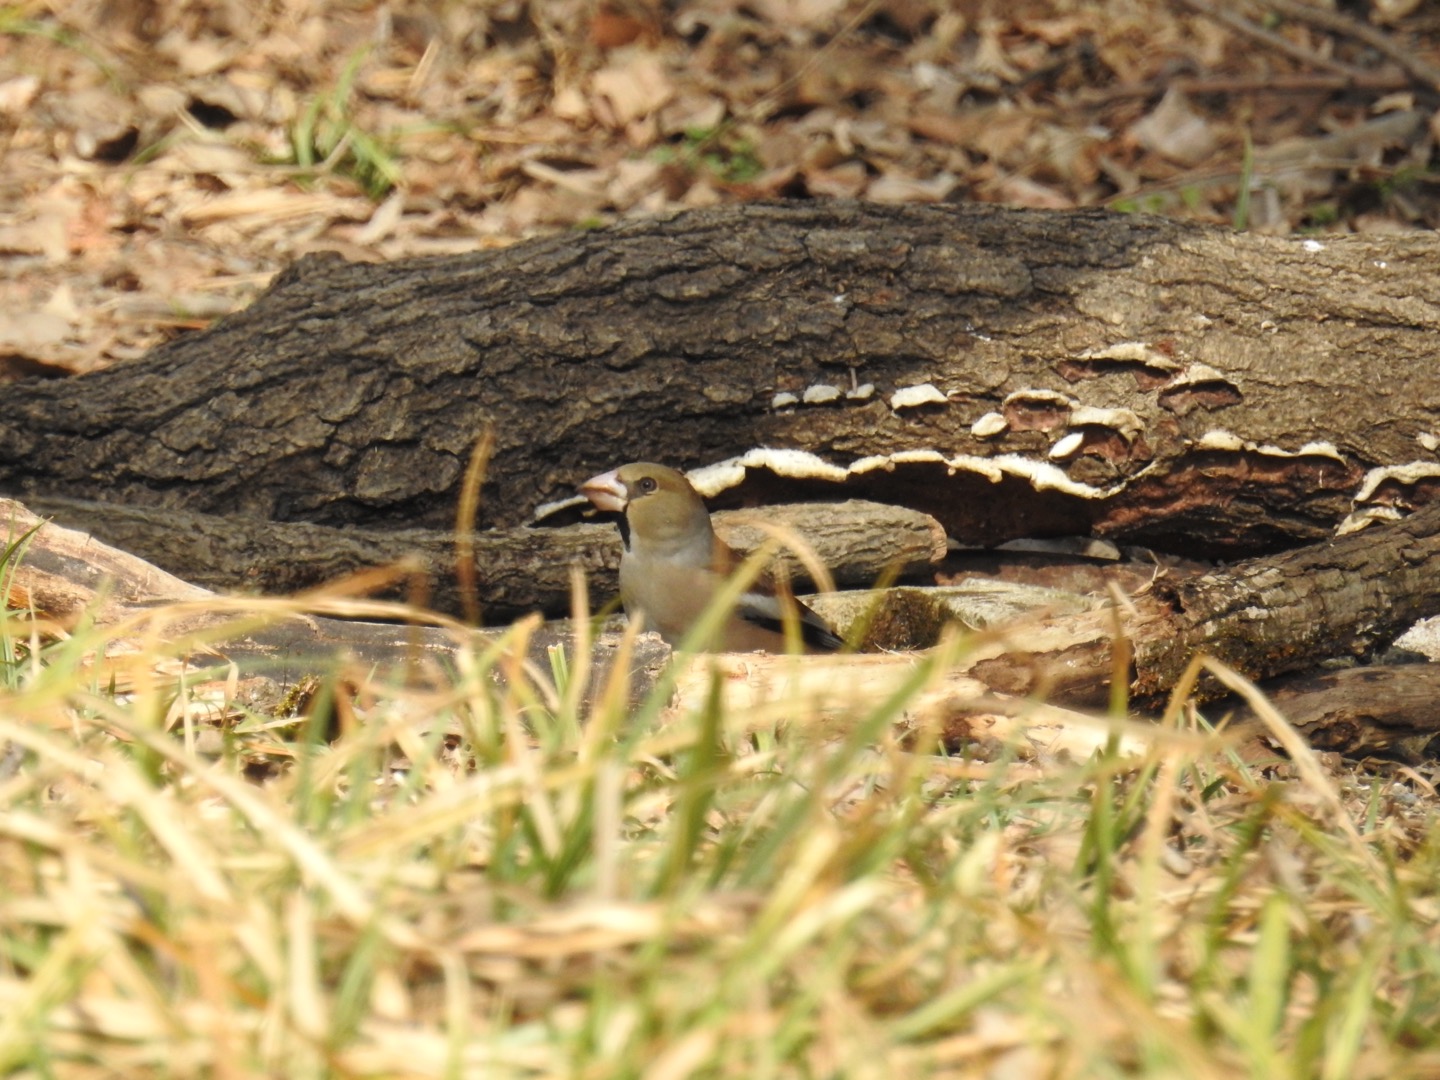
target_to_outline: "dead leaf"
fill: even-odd
[[[0,312],[0,350],[12,351],[24,356],[44,357],[47,350],[62,342],[69,336],[71,325],[69,321],[61,316],[43,311],[34,310],[22,312]]]
[[[1074,207],[1074,202],[1062,193],[1023,176],[1010,176],[1001,181],[997,188],[999,199],[1007,204],[1040,209],[1070,209]]]
[[[856,198],[862,193],[869,178],[866,168],[859,162],[848,162],[831,169],[817,169],[807,171],[804,175],[807,188],[813,195],[835,198]]]
[[[755,7],[765,20],[783,27],[800,28],[831,25],[833,21],[845,7],[845,0],[757,0]]]
[[[1172,87],[1155,108],[1131,127],[1131,135],[1144,147],[1182,165],[1193,166],[1211,156],[1217,147],[1217,140],[1207,121],[1192,109],[1185,94]]]
[[[654,113],[670,100],[674,93],[674,88],[660,59],[653,54],[632,52],[623,58],[596,72],[591,81],[596,113],[609,128],[623,128]]]
[[[31,75],[24,75],[0,81],[0,113],[13,116],[23,113],[30,108],[38,92],[40,84],[38,77]]]
[[[871,182],[866,193],[868,199],[881,203],[940,202],[950,195],[959,184],[958,178],[948,173],[942,173],[928,180],[923,180],[897,175],[880,176]]]

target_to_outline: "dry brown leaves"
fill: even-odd
[[[1440,214],[1425,172],[1433,155],[1440,17],[1423,4],[1373,0],[1369,22],[1291,0],[1177,1],[989,0],[501,0],[480,4],[214,0],[180,5],[144,0],[33,0],[0,13],[0,377],[85,370],[129,357],[246,304],[285,262],[320,249],[369,260],[465,251],[634,213],[769,197],[852,197],[883,201],[977,200],[1056,208],[1114,203],[1229,222],[1247,186],[1249,227],[1373,229],[1434,225]]]

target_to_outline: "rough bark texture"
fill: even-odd
[[[406,563],[425,578],[426,604],[452,615],[467,610],[456,575],[457,547],[454,533],[414,529],[386,531],[216,516],[182,510],[157,510],[68,499],[29,500],[29,508],[104,537],[108,542],[197,585],[220,590],[242,587],[271,594],[294,593],[376,566]],[[572,565],[586,572],[592,596],[601,603],[617,593],[621,546],[617,527],[608,523],[537,529],[523,527],[479,532],[473,538],[477,602],[487,621],[508,619],[532,609],[559,615],[570,611]],[[865,586],[892,572],[907,573],[926,568],[946,557],[946,536],[934,518],[903,508],[852,500],[840,504],[822,503],[766,507],[764,521],[791,529],[803,537],[840,586]],[[755,512],[733,511],[715,514],[716,530],[744,556],[766,541],[766,533],[754,523]],[[800,561],[784,551],[777,560],[802,587],[811,584]],[[410,583],[402,579],[383,596],[405,597]]]
[[[639,458],[690,467],[732,462],[705,475],[714,506],[863,497],[931,513],[960,544],[1087,531],[1190,555],[1253,556],[1300,548],[1140,596],[1123,624],[1136,645],[1134,693],[1162,696],[1197,649],[1213,653],[1255,678],[1304,669],[1322,657],[1357,653],[1434,611],[1440,502],[1382,530],[1330,540],[1346,516],[1424,505],[1440,484],[1440,240],[1428,235],[1279,240],[1098,212],[1054,214],[974,208],[795,204],[736,207],[649,219],[463,257],[360,266],[322,257],[297,263],[250,309],[129,365],[72,380],[10,384],[0,414],[0,492],[52,498],[63,520],[89,499],[90,527],[204,583],[285,589],[418,550],[443,589],[460,482],[475,439],[493,425],[497,445],[482,497],[482,523],[502,530],[476,537],[486,604],[504,611],[557,604],[556,578],[573,558],[593,570],[614,563],[613,532],[560,529],[526,535],[515,528],[594,471]],[[1095,701],[1111,671],[1111,615],[1090,612],[1012,631],[969,669],[989,687]],[[911,556],[840,533],[816,537],[848,582],[874,575],[843,570],[846,555]],[[265,645],[272,655],[339,646],[344,627]],[[50,567],[50,587],[96,570],[80,548]],[[919,524],[914,551],[938,549],[933,525]],[[526,575],[540,575],[548,601],[522,592]]]
[[[1365,666],[1282,679],[1265,687],[1268,699],[1313,746],[1357,756],[1373,752],[1412,761],[1433,760],[1440,727],[1435,701],[1440,700],[1440,665],[1432,663],[1391,666]],[[1252,719],[1242,707],[1236,719]]]
[[[1148,593],[1134,598],[1122,616],[1102,611],[1018,626],[1006,633],[993,657],[979,657],[971,673],[993,688],[1012,693],[1044,693],[1062,701],[1099,705],[1105,702],[1113,666],[1113,641],[1119,628],[1133,645],[1131,692],[1144,704],[1158,704],[1176,683],[1197,652],[1206,652],[1256,681],[1306,670],[1325,658],[1358,656],[1388,642],[1417,620],[1440,612],[1440,597],[1432,587],[1440,567],[1440,503],[1433,503],[1403,521],[1273,556],[1257,558],[1170,586],[1162,576]],[[1201,687],[1206,697],[1217,697],[1218,686]]]
[[[1102,609],[1028,620],[997,629],[940,674],[944,736],[959,741],[975,737],[975,712],[993,713],[994,704],[980,700],[993,691],[1092,705],[1104,702],[1114,668],[1113,644],[1118,627],[1134,646],[1133,692],[1156,703],[1172,688],[1197,648],[1205,648],[1256,680],[1307,668],[1316,658],[1383,640],[1438,605],[1433,593],[1415,588],[1414,575],[1433,581],[1440,562],[1440,505],[1438,501],[1402,523],[1219,571],[1174,590],[1160,585],[1121,615]],[[418,654],[440,660],[476,639],[466,629],[383,626],[292,614],[236,627],[245,603],[220,599],[72,530],[49,524],[34,534],[10,582],[7,606],[37,611],[62,625],[87,616],[106,626],[130,622],[135,641],[196,636],[195,659],[202,664],[235,662],[244,676],[287,672],[290,678],[332,667],[338,656],[384,666],[411,665]],[[1336,678],[1289,686],[1286,709],[1318,744],[1356,754],[1386,748],[1410,757],[1427,750],[1436,728],[1420,697],[1435,681],[1408,672],[1379,683],[1376,676],[1348,678],[1349,697],[1336,700]],[[781,688],[814,687],[829,702],[828,709],[851,714],[892,694],[918,659],[914,653],[819,657],[732,656],[722,662],[726,700],[751,704],[779,701],[792,708]],[[637,700],[649,690],[670,653],[652,634],[641,637],[629,690]],[[0,547],[40,523],[21,505],[0,499]],[[544,646],[571,638],[557,625],[528,639],[532,658],[545,667]],[[603,675],[614,663],[618,644],[613,635],[595,641],[593,668]],[[1364,702],[1363,693],[1404,686],[1406,701]],[[707,687],[707,661],[700,657],[691,687]],[[704,695],[685,704],[701,707]]]
[[[437,626],[363,620],[401,617],[408,612],[393,605],[354,599],[355,590],[331,589],[327,598],[312,598],[310,604],[223,597],[174,577],[136,557],[96,541],[84,533],[43,521],[15,501],[0,498],[0,551],[19,541],[24,555],[0,580],[6,591],[0,602],[10,609],[32,613],[42,621],[41,633],[73,629],[82,622],[114,630],[108,655],[122,657],[108,672],[105,657],[95,657],[97,683],[105,686],[116,668],[133,670],[136,653],[147,663],[164,664],[160,644],[195,670],[219,668],[222,680],[233,663],[238,677],[271,685],[250,703],[262,708],[276,705],[287,688],[308,677],[332,672],[348,663],[428,677],[453,666],[458,648],[484,648],[499,638],[501,631],[478,631],[440,619]],[[629,684],[634,702],[642,700],[672,656],[669,648],[653,633],[635,640]],[[566,622],[540,626],[525,639],[528,658],[542,671],[548,670],[547,647],[573,644],[573,631]],[[592,641],[592,687],[602,688],[620,651],[619,635],[611,632]],[[338,618],[312,614],[311,610],[333,610],[351,617]]]
[[[469,449],[485,424],[494,424],[498,447],[484,492],[485,523],[512,526],[598,469],[636,458],[703,466],[763,446],[802,449],[844,468],[863,458],[933,452],[930,460],[869,462],[841,482],[805,465],[780,478],[755,468],[731,500],[862,496],[933,512],[959,541],[987,543],[1023,535],[1095,532],[1183,552],[1254,553],[1326,537],[1356,499],[1424,499],[1440,472],[1430,449],[1440,422],[1440,239],[1427,235],[1278,240],[1102,212],[1036,213],[981,207],[899,207],[814,203],[733,207],[637,221],[461,257],[363,265],[316,257],[295,265],[250,309],[129,365],[71,380],[8,385],[0,418],[0,490],[336,525],[448,527]],[[1363,485],[1368,469],[1402,465],[1389,482]]]
[[[1202,650],[1256,679],[1308,669],[1321,657],[1356,657],[1391,640],[1417,620],[1440,613],[1440,595],[1434,585],[1440,577],[1440,502],[1435,502],[1400,521],[1269,558],[1253,560],[1169,587],[1161,579],[1148,602],[1157,606],[1166,626],[1163,636],[1144,634],[1136,649],[1136,693],[1148,696],[1166,692],[1195,652]]]

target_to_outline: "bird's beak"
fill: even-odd
[[[598,510],[623,513],[628,503],[628,492],[618,477],[618,469],[592,477],[579,487],[579,493],[586,497]]]

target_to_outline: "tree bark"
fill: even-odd
[[[448,528],[469,450],[484,426],[494,425],[497,449],[483,490],[484,524],[514,526],[594,472],[634,458],[704,466],[765,447],[806,451],[812,457],[754,454],[751,467],[710,477],[717,504],[858,496],[929,511],[962,543],[1090,532],[1186,554],[1249,555],[1322,539],[1359,504],[1424,502],[1440,479],[1434,451],[1440,419],[1440,240],[1430,235],[1273,239],[1103,212],[1039,213],[980,206],[930,207],[812,203],[731,207],[634,221],[471,255],[370,266],[314,257],[291,267],[253,307],[128,365],[70,380],[13,383],[0,410],[0,491],[339,526]]]
[[[59,498],[29,500],[30,509],[104,537],[107,542],[194,584],[219,591],[240,587],[269,594],[293,594],[373,567],[402,564],[411,568],[377,596],[402,600],[414,591],[417,574],[428,606],[454,616],[478,608],[488,621],[507,620],[532,610],[561,615],[570,612],[571,566],[579,566],[588,576],[592,596],[602,602],[617,594],[621,541],[614,524],[580,524],[559,528],[511,528],[474,533],[475,596],[466,596],[457,574],[458,549],[455,533],[417,529],[386,531],[212,515],[183,510],[159,510]],[[867,586],[888,575],[914,573],[939,563],[946,556],[946,536],[934,518],[901,507],[851,500],[841,503],[768,506],[763,520],[798,532],[840,586]],[[760,547],[767,537],[749,510],[716,513],[716,530],[744,557]],[[802,588],[813,584],[794,553],[778,552],[776,562]]]
[[[1269,681],[1311,667],[1321,656],[1356,656],[1440,607],[1440,597],[1420,585],[1440,570],[1440,502],[1395,525],[1232,566],[1173,586],[1160,578],[1153,589],[1122,607],[1029,618],[981,634],[956,662],[947,666],[910,710],[950,745],[1024,733],[996,719],[1037,700],[1065,706],[1104,708],[1117,668],[1115,642],[1123,637],[1130,651],[1125,669],[1133,708],[1158,712],[1197,653],[1209,654],[1257,682],[1298,730],[1316,746],[1357,756],[1381,752],[1412,761],[1430,758],[1440,726],[1433,719],[1437,665],[1360,668]],[[719,661],[727,707],[757,710],[812,694],[816,722],[841,721],[889,698],[905,681],[918,661],[914,653],[815,658],[802,667],[789,658],[726,657]],[[1048,744],[1089,752],[1103,743],[1105,732],[1046,713],[1038,718],[1053,729],[1040,736]],[[681,711],[705,707],[710,684],[702,661],[680,681]],[[1199,700],[1217,702],[1226,694],[1220,683],[1201,678]],[[1243,703],[1225,702],[1210,713],[1215,719],[1234,709],[1245,720]]]
[[[105,655],[93,657],[96,682],[106,686],[120,671],[127,682],[140,666],[156,666],[173,679],[178,670],[165,667],[168,659],[183,661],[188,678],[218,666],[221,680],[232,663],[235,677],[264,689],[248,691],[249,704],[265,711],[279,705],[287,690],[306,678],[335,673],[349,663],[393,672],[415,672],[425,679],[454,664],[457,649],[483,647],[500,639],[501,631],[479,631],[440,617],[414,623],[417,609],[369,599],[365,591],[396,575],[376,575],[300,599],[225,597],[184,581],[130,554],[37,517],[21,504],[0,497],[0,553],[16,544],[15,557],[2,568],[3,607],[35,616],[38,634],[46,638],[88,624],[107,630]],[[655,635],[640,635],[631,654],[631,702],[641,701],[670,659],[672,650]],[[574,628],[566,622],[543,625],[522,639],[535,670],[548,671],[547,647],[574,645]],[[592,686],[602,686],[619,654],[619,635],[610,633],[592,640]],[[13,631],[24,640],[30,628]]]
[[[1309,669],[1324,658],[1360,658],[1418,620],[1440,612],[1440,599],[1431,585],[1440,566],[1440,505],[1438,501],[1400,522],[1269,557],[1258,558],[1173,584],[1161,575],[1147,593],[1128,599],[1123,612],[1099,611],[1012,625],[986,653],[977,655],[970,672],[995,690],[1099,706],[1105,702],[1115,665],[1114,642],[1118,630],[1132,645],[1130,692],[1142,706],[1158,706],[1197,653],[1210,654],[1255,681]],[[1202,683],[1201,696],[1215,698],[1221,688]]]
[[[1399,665],[1357,667],[1297,676],[1266,685],[1266,697],[1315,748],[1339,751],[1347,755],[1382,754],[1414,762],[1434,760],[1440,725],[1435,706],[1440,697],[1440,666],[1431,662]],[[1254,719],[1249,710],[1241,706],[1236,712],[1239,722]]]
[[[1114,646],[1118,633],[1134,648],[1128,688],[1141,706],[1161,704],[1197,651],[1209,652],[1257,681],[1310,667],[1318,656],[1358,652],[1440,607],[1440,599],[1416,581],[1433,581],[1440,563],[1439,501],[1398,524],[1231,567],[1173,587],[1162,580],[1123,611],[1106,608],[1024,619],[983,634],[952,664],[938,671],[923,709],[946,739],[964,741],[993,730],[994,701],[984,700],[995,693],[1075,705],[1103,705],[1116,667]],[[251,602],[270,619],[249,618],[244,598],[226,601],[78,533],[50,524],[37,529],[14,569],[5,603],[65,625],[84,617],[109,626],[131,623],[133,642],[186,639],[173,648],[203,664],[234,661],[245,676],[284,670],[293,678],[332,667],[338,656],[390,667],[413,664],[417,653],[443,660],[455,649],[473,643],[472,631],[452,625],[433,628],[355,623],[299,614],[300,605]],[[918,661],[915,653],[793,658],[740,653],[718,660],[726,703],[747,709],[780,702],[793,711],[797,693],[813,697],[814,714],[856,715],[894,693]],[[1349,677],[1350,698],[1335,702],[1337,678],[1289,685],[1285,708],[1320,744],[1354,754],[1389,748],[1411,756],[1428,748],[1435,730],[1418,698],[1434,681],[1401,668],[1384,686],[1406,688],[1405,707],[1364,706],[1352,688],[1376,690],[1378,675]],[[647,693],[670,654],[654,635],[643,635],[628,688],[636,701]],[[680,683],[680,708],[703,707],[708,697],[711,660],[700,656]],[[42,523],[21,505],[0,499],[0,548]],[[572,640],[568,629],[558,625],[528,639],[532,659],[545,668],[544,646]],[[599,674],[610,670],[618,651],[614,636],[597,639],[591,664]],[[385,614],[379,605],[351,605],[354,614]],[[325,611],[345,606],[311,601]]]

